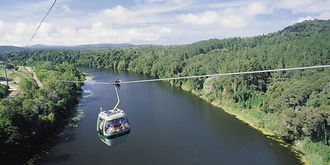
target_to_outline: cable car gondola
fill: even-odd
[[[116,79],[118,80],[114,81],[113,85],[115,85],[115,89],[118,101],[114,108],[111,110],[105,111],[101,108],[100,107],[101,111],[98,115],[97,124],[97,131],[102,139],[109,139],[109,140],[120,137],[126,135],[130,132],[130,128],[128,120],[126,115],[124,111],[118,108],[118,106],[120,102],[119,94],[118,93],[118,89],[120,86],[120,80]]]

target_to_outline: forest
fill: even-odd
[[[74,107],[78,102],[81,91],[82,84],[78,83],[65,83],[52,80],[57,79],[84,80],[84,75],[74,67],[67,63],[56,65],[50,62],[35,64],[34,65],[37,75],[44,86],[40,89],[32,78],[23,78],[18,84],[23,93],[23,94],[10,99],[6,98],[0,99],[0,160],[2,163],[6,162],[9,164],[23,164],[34,154],[40,152],[41,146],[54,136],[56,137],[56,132],[61,130],[64,126],[67,118],[74,113]],[[6,85],[0,85],[0,96],[3,96],[3,92],[8,89]]]
[[[42,61],[50,61],[54,63],[69,66],[68,63],[78,66],[83,66],[106,69],[126,70],[146,75],[152,78],[161,78],[209,74],[287,68],[330,64],[330,20],[313,20],[295,24],[277,32],[259,36],[242,38],[214,39],[202,41],[191,44],[175,46],[147,46],[128,48],[100,49],[88,50],[34,50],[6,53],[1,53],[0,60],[7,61],[15,65],[25,65]],[[263,128],[278,135],[285,141],[304,153],[312,164],[326,164],[330,162],[330,149],[329,145],[330,129],[330,68],[322,69],[253,74],[211,78],[205,78],[185,80],[177,80],[168,82],[173,85],[192,92],[211,103],[237,109],[243,114],[251,118],[256,126]],[[20,120],[33,119],[38,114],[43,114],[39,122],[51,122],[53,117],[58,115],[62,110],[56,111],[56,105],[68,103],[64,101],[56,100],[57,104],[46,113],[38,107],[37,113],[32,110],[27,113],[24,107],[28,109],[35,106],[19,99],[2,101],[1,104],[10,107],[17,105],[24,105],[9,112],[20,114]],[[1,115],[0,131],[8,132],[13,131],[13,133],[5,134],[7,141],[13,141],[25,142],[17,135],[33,133],[35,129],[40,129],[40,123],[36,126],[31,124],[28,132],[19,129],[10,116],[7,108],[1,106],[0,113],[5,115]],[[25,96],[38,104],[39,98],[48,99],[48,104],[53,104],[54,95],[48,94],[44,90],[36,89],[32,84],[33,92],[26,91]],[[48,75],[43,73],[48,66],[43,65],[38,68],[38,75],[42,79]],[[65,96],[66,92],[56,94],[67,100],[74,99],[74,95]],[[72,77],[64,77],[70,80],[81,79],[81,76],[76,76],[77,70]],[[49,92],[58,86],[48,82]],[[22,85],[29,86],[30,81],[26,80]],[[74,71],[74,66],[63,71]],[[60,72],[64,70],[59,70],[53,72]],[[75,90],[80,87],[74,86]]]

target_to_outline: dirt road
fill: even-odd
[[[36,74],[33,69],[34,68],[28,67],[24,67],[26,68],[28,72],[32,74],[33,78],[34,79],[36,83],[39,88],[43,88],[42,84],[41,83],[36,75]]]

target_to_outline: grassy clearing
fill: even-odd
[[[27,71],[25,67],[21,66],[17,69],[19,70],[11,69],[7,69],[8,83],[10,88],[9,89],[10,94],[7,96],[10,98],[14,97],[20,94],[21,92],[18,86],[19,81],[23,78],[32,78],[30,73]],[[6,84],[6,81],[4,80],[5,74],[3,70],[1,70],[0,75],[2,81],[0,81],[1,84]]]

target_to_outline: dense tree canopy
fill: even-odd
[[[55,130],[62,126],[64,121],[73,111],[73,106],[77,103],[81,90],[81,84],[66,83],[50,81],[50,79],[62,79],[83,80],[83,75],[71,65],[64,63],[60,65],[55,65],[48,62],[47,63],[36,65],[36,70],[38,77],[40,77],[44,88],[38,88],[35,82],[32,78],[24,78],[19,82],[19,86],[23,92],[23,95],[17,96],[11,99],[4,99],[0,100],[0,162],[7,162],[10,164],[22,163],[26,160],[25,156],[29,156],[37,151],[42,143],[48,138],[52,136]]]

